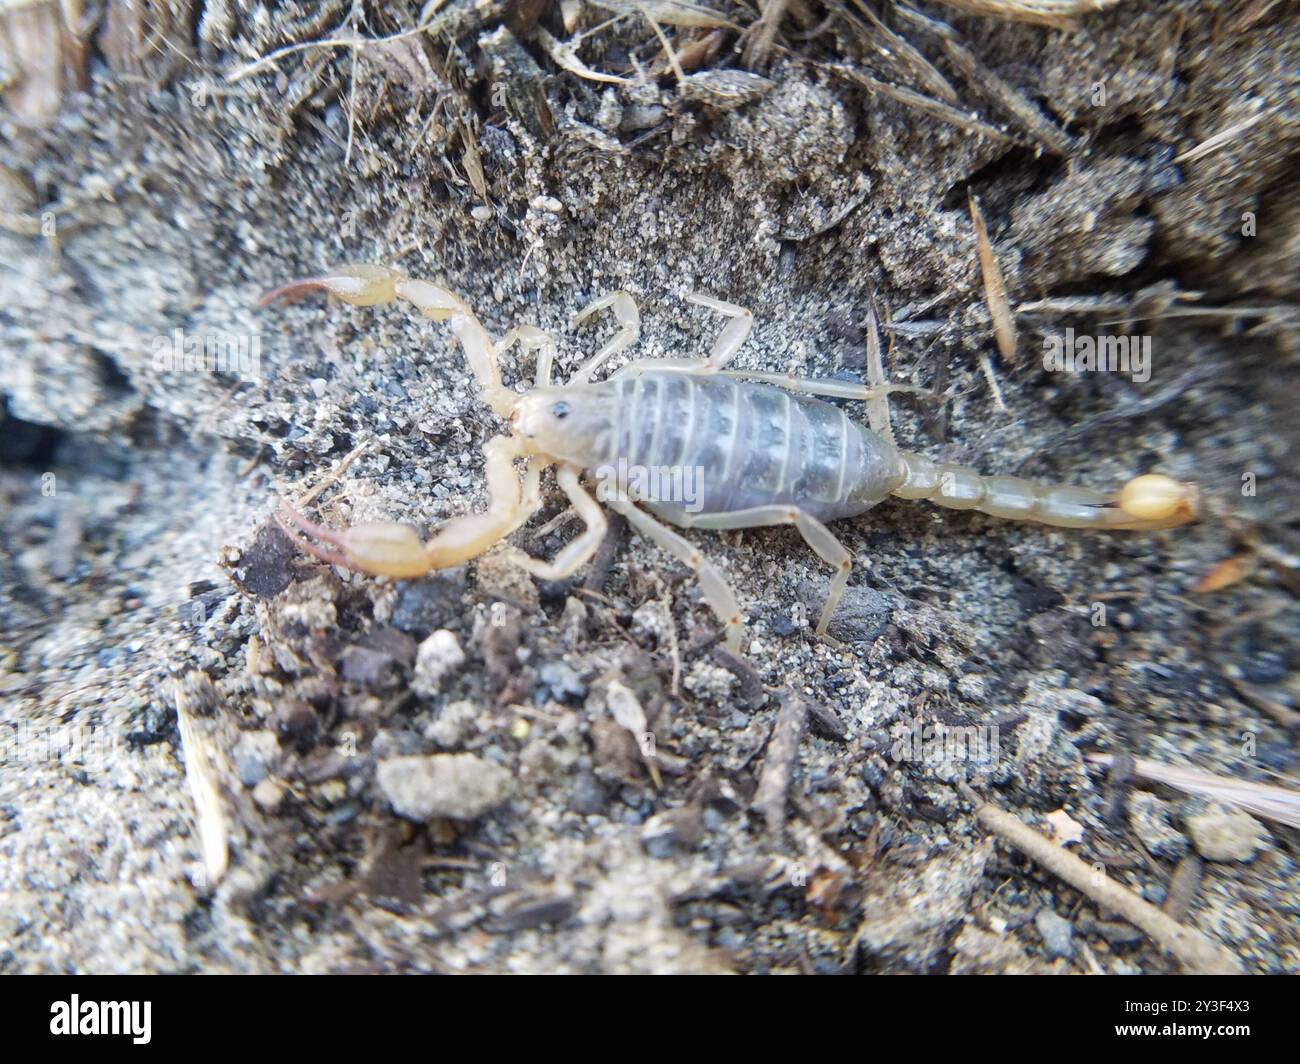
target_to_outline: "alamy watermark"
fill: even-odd
[[[915,717],[910,724],[904,721],[896,723],[891,730],[892,737],[891,758],[896,762],[918,762],[925,763],[960,762],[990,764],[997,759],[999,752],[999,728],[995,725],[951,725],[940,722],[924,722]]]
[[[134,1044],[143,1045],[151,1042],[151,1001],[110,1001],[82,1000],[78,994],[72,994],[69,1000],[57,1000],[50,1007],[51,1018],[49,1028],[51,1034],[79,1036],[96,1035],[129,1036]]]
[[[93,771],[103,770],[108,764],[110,756],[116,745],[116,735],[105,728],[85,725],[54,726],[26,721],[0,721],[0,766],[57,762],[79,765]]]
[[[1069,372],[1074,373],[1105,372],[1129,374],[1135,383],[1145,383],[1151,376],[1151,336],[1077,335],[1073,328],[1066,328],[1064,335],[1051,335],[1044,338],[1043,367],[1050,372]]]
[[[152,343],[152,366],[155,371],[163,373],[220,373],[246,380],[258,380],[261,376],[261,338],[259,334],[217,333],[195,334],[178,327],[168,336],[158,336]]]
[[[626,458],[620,457],[615,465],[602,465],[595,470],[597,498],[604,502],[615,501],[638,501],[650,503],[673,503],[689,513],[699,512],[703,506],[704,469],[699,466],[645,466],[629,463]]]

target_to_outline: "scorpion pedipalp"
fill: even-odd
[[[454,517],[440,525],[431,539],[422,543],[417,532],[409,526],[387,521],[362,523],[337,532],[310,520],[284,501],[276,515],[277,522],[302,550],[321,561],[374,575],[398,578],[415,578],[432,570],[456,566],[485,552],[530,516],[537,500],[522,498],[513,460],[521,455],[520,441],[512,437],[498,436],[486,442],[484,450],[489,502],[486,511]]]
[[[381,305],[401,299],[411,303],[426,316],[447,324],[459,341],[485,401],[501,416],[505,416],[513,405],[514,393],[503,385],[492,340],[469,306],[456,294],[429,281],[412,279],[396,268],[366,264],[354,264],[333,268],[317,277],[297,280],[267,292],[257,304],[263,307],[278,298],[295,299],[311,291],[323,290],[350,304],[363,307]]]

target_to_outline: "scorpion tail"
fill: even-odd
[[[924,499],[946,508],[972,509],[1005,519],[1037,522],[1060,527],[1145,531],[1175,527],[1195,520],[1199,511],[1197,487],[1156,473],[1131,478],[1120,491],[1112,494],[1079,487],[1037,484],[1018,478],[1006,476],[983,477],[968,467],[937,463],[916,454],[903,453],[905,480],[892,494],[905,499]]]

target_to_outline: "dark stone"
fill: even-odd
[[[459,617],[466,587],[465,571],[462,567],[440,571],[420,580],[400,583],[398,594],[392,610],[391,623],[394,627],[415,637],[417,642],[425,638],[436,629],[455,627]]]
[[[607,792],[592,772],[583,769],[578,775],[574,782],[569,801],[570,808],[575,812],[582,815],[596,815],[604,810],[608,800]]]
[[[867,588],[850,586],[846,588],[829,625],[828,632],[834,638],[846,643],[871,643],[884,631],[889,621],[892,605],[891,600],[880,592]],[[797,594],[807,609],[810,618],[818,617],[825,603],[830,583],[805,579],[798,585]]]
[[[341,673],[344,680],[368,687],[384,686],[396,680],[397,664],[392,656],[384,652],[357,645],[347,646],[340,658]]]
[[[129,746],[141,747],[173,739],[175,735],[175,713],[170,708],[165,709],[160,705],[151,703],[145,707],[141,715],[139,728],[126,734],[125,738]]]
[[[316,711],[309,703],[296,698],[285,698],[276,703],[274,711],[274,718],[277,730],[283,744],[295,748],[300,753],[304,753],[313,747],[319,728],[319,721]]]
[[[799,629],[789,617],[784,615],[779,615],[771,621],[770,627],[773,633],[779,637],[787,637],[793,634]]]
[[[373,630],[362,639],[362,645],[372,650],[385,654],[409,668],[414,664],[417,652],[417,643],[413,638],[394,627],[380,627]]]
[[[242,589],[259,598],[273,598],[293,582],[292,562],[298,554],[297,547],[273,520],[260,527],[251,546],[243,552],[235,577]]]
[[[1289,671],[1284,657],[1276,651],[1265,650],[1256,652],[1246,657],[1241,666],[1243,677],[1249,682],[1262,685],[1278,684],[1285,679]]]

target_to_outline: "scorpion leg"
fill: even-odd
[[[769,505],[731,512],[711,514],[682,514],[680,520],[688,527],[711,529],[737,529],[792,524],[797,528],[807,545],[824,561],[836,570],[816,630],[817,636],[825,636],[827,628],[845,588],[852,567],[852,556],[822,521],[796,507],[785,505]]]
[[[792,374],[787,374],[741,370],[723,370],[720,375],[753,380],[781,387],[797,393],[867,402],[884,398],[896,392],[906,392],[925,395],[931,394],[926,389],[911,385],[883,383],[872,385],[858,382],[816,378],[801,378]]]
[[[688,302],[706,307],[726,316],[730,319],[716,338],[707,359],[701,361],[695,372],[718,372],[733,358],[752,330],[754,320],[752,311],[734,304],[703,294],[692,292],[685,297]]]
[[[716,338],[707,358],[670,358],[646,360],[625,365],[613,373],[610,379],[616,379],[653,371],[671,371],[702,374],[718,372],[733,358],[752,330],[753,314],[748,309],[699,293],[689,293],[685,298],[689,302],[715,310],[731,319]],[[739,373],[744,377],[753,374]],[[603,360],[599,354],[596,359]]]
[[[538,351],[534,384],[535,388],[550,385],[552,369],[557,349],[555,337],[542,329],[529,325],[519,325],[511,328],[494,346],[494,355],[498,355],[517,343],[524,354],[534,351]]]
[[[430,282],[411,278],[396,268],[367,264],[336,266],[316,277],[290,282],[264,295],[257,305],[264,306],[278,298],[295,298],[311,291],[322,289],[350,304],[361,306],[381,305],[401,299],[411,303],[425,315],[439,322],[445,322],[459,341],[486,402],[502,417],[513,407],[515,394],[502,384],[496,356],[496,347],[470,307],[454,293]]]
[[[571,318],[571,327],[575,327],[588,317],[604,309],[612,309],[620,330],[586,362],[574,374],[567,383],[587,383],[594,372],[609,358],[631,346],[640,336],[640,315],[636,304],[630,294],[623,290],[618,290],[595,299]]]
[[[743,631],[743,621],[736,596],[718,568],[704,557],[697,548],[682,536],[624,498],[615,497],[607,500],[607,505],[625,517],[638,532],[696,572],[706,602],[724,626],[727,647],[735,653],[741,653],[741,639]]]
[[[519,524],[521,511],[527,511],[521,500],[514,460],[519,454],[519,440],[498,435],[484,445],[489,502],[486,512],[453,518],[441,525],[429,541],[422,544],[414,528],[392,522],[369,522],[337,531],[312,522],[287,503],[283,503],[275,519],[301,549],[324,562],[372,574],[400,578],[416,578],[431,570],[454,566],[484,553]]]
[[[531,557],[519,551],[512,552],[512,560],[532,574],[542,579],[555,581],[565,579],[589,561],[599,547],[606,534],[607,521],[599,503],[580,485],[580,472],[574,466],[564,465],[557,470],[557,480],[573,507],[586,524],[585,530],[564,548],[554,560],[549,562]]]

